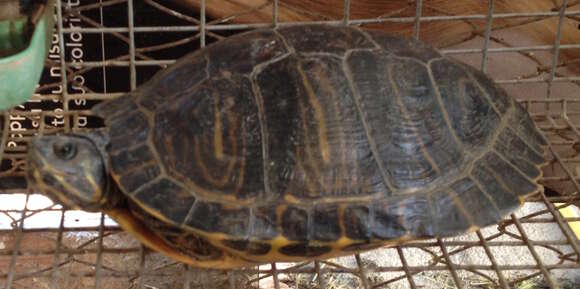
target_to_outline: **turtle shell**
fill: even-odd
[[[109,148],[111,172],[120,189],[132,203],[153,217],[177,230],[200,236],[216,247],[247,259],[268,262],[340,255],[356,250],[417,238],[452,236],[493,224],[517,208],[526,195],[539,191],[545,141],[524,108],[478,70],[447,57],[423,43],[370,30],[322,25],[301,25],[271,29],[260,29],[230,37],[184,57],[133,92],[118,99],[99,104],[94,111],[105,119],[111,142]]]

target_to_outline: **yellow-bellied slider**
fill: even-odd
[[[214,43],[179,60],[131,93],[96,105],[92,111],[104,118],[106,127],[99,131],[38,137],[30,143],[30,181],[58,202],[73,208],[106,212],[147,245],[163,253],[196,266],[222,268],[277,261],[293,261],[336,256],[418,238],[453,236],[495,223],[520,205],[525,196],[543,189],[539,183],[545,143],[525,109],[478,70],[447,57],[423,43],[358,28],[321,25],[304,25],[254,30]]]

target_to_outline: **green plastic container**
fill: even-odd
[[[5,110],[27,101],[32,95],[40,79],[44,64],[51,42],[53,30],[53,0],[48,0],[37,23],[32,28],[27,16],[15,19],[0,21],[0,110]],[[31,36],[29,31],[33,29]]]

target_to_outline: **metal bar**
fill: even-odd
[[[538,45],[536,46],[506,47],[492,48],[487,48],[487,53],[521,52],[524,51],[546,51],[553,50],[555,46],[549,45]],[[82,63],[67,63],[67,67],[100,67],[104,65],[107,66],[127,66],[132,62],[125,60],[116,60],[108,59],[110,60],[98,61],[86,61]],[[473,48],[475,49],[441,49],[440,51],[445,55],[483,53],[483,49]],[[168,65],[174,63],[176,59],[165,59],[163,60],[141,60],[135,61],[135,65]],[[568,49],[580,49],[580,44],[563,44],[559,46],[559,50]],[[562,78],[568,80],[579,80],[576,78]],[[558,77],[554,77],[554,79],[558,79]]]
[[[278,26],[278,17],[279,5],[278,0],[274,0],[273,3],[273,26],[276,27]]]
[[[135,62],[135,38],[134,33],[135,29],[134,24],[134,17],[133,0],[127,0],[127,12],[128,18],[129,38],[130,42],[129,43],[130,70],[130,89],[135,90],[137,85],[136,84],[137,80]]]
[[[514,279],[516,280],[512,280],[508,283],[510,283],[510,285],[514,285],[523,282],[523,281],[531,279],[541,275],[543,273],[539,272],[538,272],[522,277]],[[559,287],[558,289],[560,289]]]
[[[6,289],[11,289],[13,284],[14,278],[18,275],[15,271],[16,262],[19,254],[21,240],[22,240],[24,224],[26,216],[27,209],[29,197],[28,190],[27,193],[24,207],[22,211],[21,218],[18,228],[16,232],[16,236],[10,261],[8,269],[8,272],[5,277],[3,277],[7,279],[6,284]]]
[[[50,288],[52,289],[56,289],[59,287],[57,283],[57,276],[60,259],[59,261],[61,247],[62,245],[62,240],[64,224],[65,216],[65,210],[61,208],[61,217],[59,227],[59,229],[56,242],[56,246],[54,252],[54,258],[51,276],[51,283]]]
[[[536,218],[532,219],[528,219],[524,220],[520,219],[521,223],[557,223],[557,219],[555,218]],[[580,221],[580,217],[572,217],[568,218],[561,218],[563,222],[573,222]]]
[[[580,259],[580,246],[574,234],[570,232],[570,228],[565,224],[560,213],[556,212],[553,204],[547,200],[545,195],[541,192],[541,197],[550,212],[559,226],[562,232],[566,238],[569,244]]]
[[[280,285],[278,277],[278,271],[276,267],[276,263],[271,263],[271,268],[270,273],[272,276],[274,284],[274,288],[276,289],[280,289]]]
[[[104,33],[100,33],[101,49],[101,60],[104,62],[106,59],[106,55],[105,38]],[[101,69],[101,70],[103,77],[103,82],[102,80],[104,94],[107,94],[108,90],[107,89],[107,80],[106,82],[107,71],[106,67],[103,65]],[[104,25],[104,17],[103,8],[101,5],[99,8],[100,26],[103,27]],[[76,99],[77,95],[76,94],[74,95],[69,95],[69,97]],[[117,34],[117,38],[124,37],[123,35]],[[83,97],[89,97],[86,92]]]
[[[131,61],[114,61],[108,60],[104,62],[102,61],[87,61],[79,65],[85,67],[102,67],[103,65],[108,66],[127,66],[131,65]],[[537,83],[547,83],[550,79],[536,78],[530,79],[498,79],[494,80],[495,83],[500,84],[514,84]],[[136,66],[155,66],[170,65],[176,62],[174,60],[138,60],[133,64]],[[572,76],[568,77],[555,77],[551,82],[567,82],[580,81],[580,76]],[[90,95],[98,95],[98,93],[94,93]],[[107,98],[113,98],[112,96]],[[115,97],[119,95],[117,94]]]
[[[384,288],[384,286],[389,284],[394,283],[401,280],[405,279],[407,277],[406,273],[401,275],[379,283],[372,286],[373,289],[378,288]],[[418,273],[413,273],[413,275],[416,274]]]
[[[527,245],[522,241],[486,241],[487,245],[490,247],[521,247]],[[74,255],[91,254],[97,253],[98,249],[88,248],[79,249],[65,248],[61,248],[60,254]],[[112,254],[125,254],[139,252],[140,247],[118,248],[111,248],[103,247],[103,253]],[[21,252],[19,255],[26,256],[54,255],[55,250],[51,249],[31,249],[26,252]],[[533,243],[537,246],[559,246],[570,245],[571,242],[564,240],[554,240],[550,241],[536,241]],[[426,243],[419,243],[409,242],[404,245],[405,248],[433,248],[438,247],[438,244],[432,242]],[[456,246],[468,246],[479,245],[471,241],[449,241],[444,243],[449,247]],[[44,232],[58,232],[58,229],[38,229],[34,230],[24,230],[23,233]],[[65,227],[62,232],[98,232],[98,228],[92,228],[89,230],[73,230]],[[8,256],[13,254],[13,250],[3,250],[0,254],[0,256]],[[106,227],[105,231],[111,232],[120,232],[121,228],[116,228]],[[2,230],[5,232],[10,232],[13,230]],[[578,221],[577,218],[571,221]]]
[[[126,0],[109,0],[107,1],[100,1],[97,3],[87,4],[71,9],[70,8],[71,12],[78,12],[92,10],[98,8],[102,8],[119,4],[126,2]]]
[[[94,21],[90,18],[79,13],[78,13],[73,14],[83,20],[82,21],[87,23],[95,27],[104,27],[104,25],[102,19],[102,7],[100,10],[101,23],[98,23]],[[130,39],[120,33],[112,33],[110,34],[114,36],[118,39],[122,41],[127,43],[127,45],[130,45]],[[100,33],[101,37],[101,45],[103,53],[103,60],[104,58],[104,34],[106,33]],[[135,54],[144,59],[150,59],[145,55],[141,53],[137,53],[137,50]]]
[[[559,52],[559,48],[561,43],[562,31],[562,25],[564,20],[564,16],[566,11],[566,6],[567,0],[562,0],[560,9],[557,29],[555,42],[554,47],[552,62],[548,84],[547,97],[550,98],[552,93],[552,85],[555,74],[558,61]]]
[[[60,254],[75,255],[91,254],[98,253],[98,249],[90,248],[77,249],[67,248],[61,248]],[[524,241],[488,241],[487,243],[489,247],[522,247],[526,245]],[[118,248],[111,248],[103,247],[102,252],[109,254],[125,254],[140,252],[140,247]],[[31,249],[26,252],[20,252],[19,256],[33,256],[54,255],[56,250],[51,249]],[[571,242],[563,240],[552,240],[548,241],[535,241],[534,244],[538,246],[559,246],[570,245]],[[439,246],[437,244],[429,243],[424,244],[411,242],[403,244],[405,248],[434,248]],[[448,247],[455,246],[473,246],[479,244],[472,241],[461,241],[451,242],[449,241],[445,243]],[[0,256],[8,256],[14,253],[12,250],[3,250],[0,254]],[[33,232],[58,232],[58,229],[46,230],[38,229]],[[86,230],[73,230],[78,232],[95,232],[95,230],[84,231]],[[69,232],[74,231],[64,227],[63,232]],[[114,232],[122,231],[118,228],[112,228]],[[30,233],[32,232],[24,230],[23,233]],[[9,232],[12,230],[4,230],[3,231]],[[104,230],[109,231],[109,229]]]
[[[419,40],[421,16],[422,16],[422,0],[416,0],[416,10],[414,23],[413,32],[413,37],[417,40]]]
[[[437,241],[442,252],[448,268],[457,287],[458,288],[464,288],[462,283],[457,274],[457,267],[452,261],[450,258],[449,254],[446,247],[443,243],[442,239],[437,237]]]
[[[200,26],[199,24],[200,32],[200,45],[202,48],[205,47],[206,43],[206,0],[201,0],[200,4]]]
[[[349,25],[350,19],[350,0],[344,0],[344,7],[343,24],[345,25]]]
[[[537,253],[531,241],[527,236],[521,225],[521,224],[514,214],[510,214],[511,218],[520,234],[522,238],[525,242],[529,250],[537,264],[538,264],[539,268],[549,284],[551,288],[557,288],[555,285],[556,283],[552,275],[548,271],[546,267]]]
[[[396,248],[400,259],[403,266],[403,269],[404,271],[410,286],[413,289],[417,288],[411,273],[410,273],[407,262],[402,249],[400,246],[397,246]]]
[[[356,253],[358,254],[355,254],[355,257],[358,269],[358,273],[359,277],[361,280],[362,284],[365,289],[370,289],[371,287],[369,283],[369,280],[366,273],[366,268],[365,270],[364,265],[361,259],[360,254]]]
[[[551,146],[550,144],[549,149],[554,157],[559,163],[564,171],[568,176],[570,181],[573,183],[576,188],[576,189],[580,191],[580,185],[572,173],[567,166],[565,166],[558,152]]]
[[[326,280],[322,271],[321,265],[319,261],[315,261],[314,263],[315,267],[315,271],[318,279],[318,284],[319,288],[327,288],[327,284]]]
[[[509,285],[505,279],[505,277],[500,269],[494,256],[492,253],[490,248],[486,240],[482,234],[480,230],[476,230],[476,233],[480,241],[482,246],[491,262],[492,266],[498,277],[499,282],[502,288],[506,289],[510,289]]]
[[[90,100],[103,100],[114,99],[126,94],[128,92],[103,92],[105,93],[100,93],[72,94],[74,93],[69,94],[69,100],[79,100],[83,99]],[[42,95],[36,95],[31,98],[31,100],[52,100],[59,95],[51,94],[44,94]],[[28,112],[33,114],[37,112]],[[75,110],[70,110],[73,111]],[[22,112],[17,112],[20,113]]]
[[[268,271],[260,270],[260,267],[262,266],[258,266],[257,272],[261,272],[255,274],[259,275],[253,278],[252,278],[245,283],[247,284],[251,284],[255,282],[259,283],[258,284],[258,287],[260,287],[260,281],[264,279],[269,278],[272,276],[271,271],[271,269],[267,270]],[[239,270],[242,272],[247,272],[244,270]]]
[[[67,70],[66,68],[65,47],[65,43],[63,23],[62,10],[62,0],[56,0],[57,8],[57,29],[59,40],[59,46],[60,50],[59,52],[60,62],[60,66],[62,93],[62,105],[64,111],[68,111],[68,101],[67,97],[68,91]],[[68,129],[68,121],[64,121],[65,129]]]
[[[101,213],[101,217],[98,236],[97,245],[98,246],[97,250],[97,254],[95,278],[95,289],[99,289],[102,287],[101,284],[102,265],[103,245],[104,222],[104,213]]]
[[[549,51],[554,49],[556,47],[553,45],[535,45],[531,46],[526,46],[506,47],[488,48],[486,52],[490,53],[518,52],[541,51]],[[484,49],[472,48],[468,48],[464,49],[441,49],[440,51],[444,54],[448,55],[459,54],[473,54],[482,53]],[[559,50],[568,49],[576,49],[580,48],[580,44],[561,44],[558,48]]]
[[[489,48],[489,44],[490,38],[493,19],[494,4],[494,0],[488,0],[488,16],[486,20],[486,27],[484,35],[484,46],[482,50],[482,52],[481,71],[485,73],[486,71],[487,57]]]
[[[521,13],[498,13],[493,15],[492,19],[525,18],[543,18],[559,16],[559,12],[525,12]],[[473,15],[451,15],[425,16],[421,17],[421,22],[442,21],[465,20],[485,20],[488,16],[484,14],[477,14]],[[147,27],[135,27],[133,31],[137,33],[144,32],[167,32],[190,31],[199,31],[199,27],[195,26],[155,26]],[[416,17],[392,17],[390,18],[360,19],[351,19],[348,24],[355,25],[368,24],[389,22],[402,23],[413,23]],[[207,30],[245,30],[247,29],[268,27],[272,24],[266,23],[257,23],[255,24],[214,24],[205,26]],[[85,28],[73,27],[64,29],[63,32],[67,33],[74,32],[92,33],[111,32],[129,32],[129,28],[121,27],[93,28]],[[279,23],[280,26],[288,26],[304,24],[318,24],[322,23],[338,25],[342,24],[345,20],[333,21],[307,21],[285,22]],[[580,15],[580,11],[566,11],[564,16],[576,16]]]
[[[165,6],[158,3],[153,0],[145,0],[146,3],[164,12],[169,15],[194,24],[199,24],[200,22],[199,20],[193,17],[191,17],[182,13],[181,12],[170,9]]]
[[[228,272],[229,278],[230,289],[236,289],[236,270],[231,270]]]
[[[565,111],[561,118],[562,119],[563,119],[570,129],[574,134],[576,136],[576,140],[580,140],[580,133],[576,127],[574,125],[566,113],[567,102],[563,102],[564,110]]]
[[[139,253],[139,267],[136,278],[138,279],[137,289],[145,289],[144,282],[143,274],[145,271],[146,262],[145,260],[146,248],[142,245],[138,248],[140,248]]]
[[[184,265],[185,270],[184,277],[184,289],[190,289],[191,287],[191,270],[190,266],[186,265]]]
[[[134,66],[156,66],[169,65],[175,63],[176,60],[134,60],[134,62],[123,60],[107,60],[103,61],[86,61],[77,65],[77,67],[100,67],[105,66],[109,67],[116,66],[129,66],[133,63]]]
[[[100,274],[102,278],[109,277],[116,277],[120,278],[129,277],[133,277],[137,274],[137,270],[128,270],[126,271],[104,271]],[[538,270],[541,268],[537,265],[498,265],[498,268],[503,271]],[[409,266],[410,271],[441,271],[450,272],[449,267],[445,265],[437,266]],[[580,269],[580,264],[569,262],[568,263],[545,265],[543,266],[548,270],[575,269]],[[27,272],[23,273],[15,273],[15,279],[27,277],[50,278],[50,272],[36,272],[34,273]],[[455,264],[457,270],[494,270],[488,265],[467,265]],[[404,274],[404,269],[400,266],[386,266],[374,268],[373,272],[399,272]],[[67,274],[71,277],[95,277],[94,270],[86,271],[70,272]],[[314,269],[303,269],[289,270],[283,269],[278,273],[287,274],[297,273],[310,274],[314,273]],[[332,274],[347,273],[356,274],[356,270],[347,270],[343,268],[328,268],[325,273]],[[270,273],[270,270],[248,269],[241,271],[246,274],[261,274]],[[148,276],[154,277],[175,276],[170,273],[162,273],[149,271]],[[8,274],[2,273],[0,278],[6,278]]]
[[[499,84],[515,84],[536,83],[545,83],[549,81],[550,80],[546,79],[537,78],[535,79],[513,79],[499,80],[495,80],[494,83]],[[569,77],[555,77],[552,82],[565,82],[580,81],[580,76],[573,76]]]

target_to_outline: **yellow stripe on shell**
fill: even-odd
[[[213,130],[214,137],[214,141],[213,139],[215,153],[214,154],[217,160],[222,160],[224,156],[223,151],[223,145],[222,126],[220,114],[218,107],[218,101],[219,101],[218,97],[215,97],[215,92],[214,95],[214,132]]]
[[[194,136],[194,151],[197,165],[200,169],[202,173],[203,178],[208,182],[215,186],[220,187],[225,186],[231,177],[234,167],[236,163],[236,159],[233,157],[228,160],[228,164],[226,170],[222,175],[221,179],[214,178],[211,174],[211,170],[209,170],[203,160],[201,150],[201,141],[198,136]],[[234,137],[232,145],[232,154],[237,157],[237,149],[236,140]],[[221,152],[222,156],[223,159],[223,152]],[[223,150],[223,146],[221,149]],[[220,160],[220,158],[217,159]]]
[[[303,81],[307,96],[310,104],[314,111],[314,115],[317,123],[319,144],[321,152],[321,156],[325,164],[330,161],[330,147],[328,143],[327,136],[327,132],[325,119],[324,112],[322,106],[317,98],[315,93],[305,72],[302,67],[300,61],[298,64],[298,70]]]

